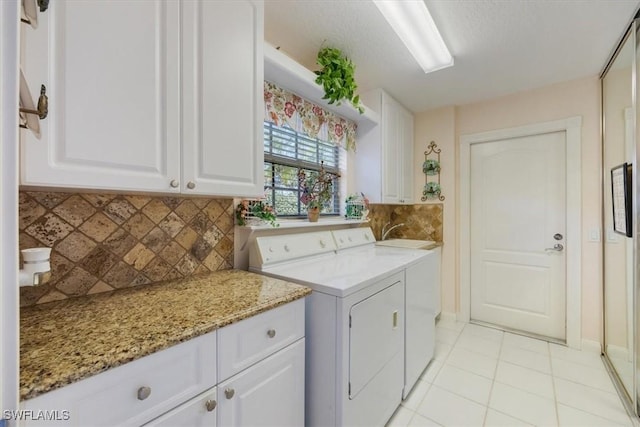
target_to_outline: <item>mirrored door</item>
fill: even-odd
[[[633,227],[632,207],[628,204],[634,187],[631,174],[635,166],[635,113],[633,96],[635,71],[635,25],[633,25],[602,80],[603,148],[603,211],[604,224],[603,228],[604,276],[604,332],[605,354],[613,367],[630,400],[635,403],[634,346],[635,317],[634,312],[634,240],[631,236]]]

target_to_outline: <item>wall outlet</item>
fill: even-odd
[[[600,242],[601,238],[600,228],[593,228],[589,230],[588,242]]]

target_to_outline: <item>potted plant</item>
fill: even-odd
[[[280,225],[276,223],[277,217],[272,207],[259,200],[255,201],[243,200],[236,206],[235,215],[238,225],[242,226],[246,225],[250,225],[252,219],[255,218],[263,222],[268,222],[273,227],[277,227]]]
[[[355,94],[357,87],[354,77],[355,71],[355,67],[353,63],[350,59],[343,55],[342,51],[336,48],[324,47],[318,53],[316,63],[323,67],[320,71],[314,72],[318,76],[315,80],[317,84],[322,85],[325,92],[323,99],[328,99],[329,104],[341,105],[341,101],[344,99],[350,102],[358,110],[360,114],[364,114],[364,108],[360,101],[359,96]]]
[[[319,171],[306,172],[301,168],[298,173],[298,179],[301,191],[300,200],[307,208],[307,214],[310,222],[317,222],[320,213],[322,209],[328,207],[333,197],[333,191],[334,181],[339,175],[325,171],[323,164],[321,162],[321,167]]]

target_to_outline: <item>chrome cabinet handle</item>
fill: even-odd
[[[175,180],[177,179],[172,179],[170,183],[170,186],[173,188],[177,188],[179,185],[179,181]]]
[[[555,247],[549,248],[545,248],[545,251],[555,251],[559,252],[563,251],[564,247],[562,244],[558,243],[553,246]]]
[[[274,329],[269,329],[267,332],[268,337],[270,338],[274,338],[276,335],[276,330]]]
[[[227,399],[229,399],[233,398],[234,394],[235,394],[235,390],[231,388],[226,388],[224,392]]]
[[[140,400],[144,400],[148,398],[150,396],[151,392],[151,388],[147,386],[142,386],[144,387],[140,387],[137,392],[137,398]]]
[[[217,407],[217,403],[216,400],[210,399],[208,399],[205,403],[206,410],[209,412],[211,412]]]
[[[194,189],[196,185],[193,181],[189,181],[187,184],[187,188],[190,189]]]

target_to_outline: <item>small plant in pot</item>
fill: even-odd
[[[235,214],[237,225],[243,226],[246,225],[257,225],[255,221],[268,223],[273,227],[277,227],[280,225],[276,223],[277,217],[272,207],[259,200],[255,201],[243,200],[236,206]]]
[[[341,101],[345,100],[349,102],[358,110],[360,114],[364,114],[364,108],[355,92],[357,88],[354,77],[355,73],[355,67],[352,61],[344,55],[341,50],[336,48],[324,47],[318,53],[316,63],[324,68],[314,73],[318,76],[314,82],[323,86],[325,93],[324,99],[328,99],[329,104],[341,105]]]
[[[308,218],[310,222],[317,222],[320,212],[324,209],[330,206],[333,195],[334,181],[340,175],[325,171],[322,163],[320,170],[307,172],[301,169],[298,171],[298,180],[301,192],[300,199],[301,203],[306,206]]]

